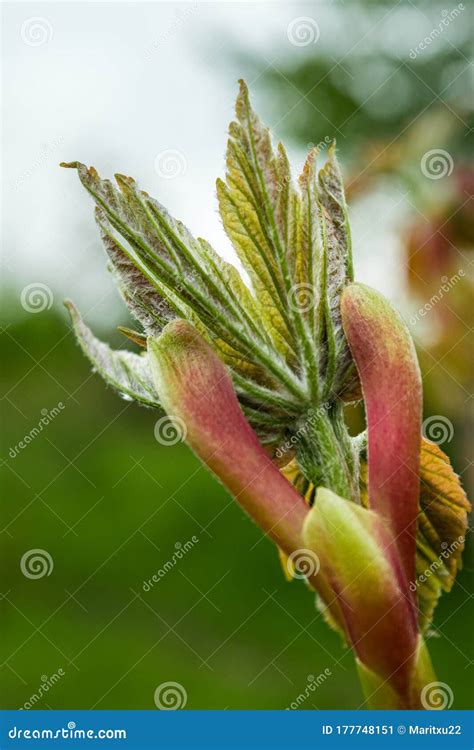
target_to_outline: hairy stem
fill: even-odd
[[[323,407],[309,411],[300,429],[297,433],[300,438],[297,449],[297,460],[302,471],[307,480],[313,483],[315,487],[323,486],[341,496],[351,500],[357,500],[359,495],[358,488],[358,462],[343,418],[342,407],[324,405]]]

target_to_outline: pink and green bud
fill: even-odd
[[[268,457],[243,414],[234,391],[231,379],[224,364],[191,324],[181,319],[167,325],[159,338],[149,339],[148,346],[154,383],[162,404],[170,417],[177,417],[184,422],[187,441],[198,456],[218,477],[265,533],[288,554],[301,547],[301,531],[308,509],[303,499]]]
[[[305,552],[302,536],[303,524],[310,510],[303,498],[269,458],[243,414],[226,367],[208,344],[191,324],[180,319],[167,325],[160,337],[147,340],[154,383],[161,402],[171,418],[177,417],[184,423],[186,440],[197,455],[216,475],[265,534],[293,559],[299,560]],[[342,627],[342,615],[324,576],[312,570],[304,570],[309,583],[316,589],[329,608],[335,621]]]
[[[318,553],[322,573],[330,585],[343,615],[346,633],[359,661],[380,679],[387,682],[405,704],[409,703],[408,694],[417,648],[418,636],[417,623],[411,600],[407,595],[405,577],[390,528],[378,514],[342,498],[325,488],[318,488],[314,505],[305,522],[304,531],[304,545]]]
[[[368,484],[369,506],[386,520],[393,532],[407,581],[414,581],[415,575],[416,540],[420,485],[419,475],[420,461],[422,398],[421,378],[415,350],[411,337],[400,316],[382,295],[366,286],[358,283],[349,285],[343,292],[341,305],[344,330],[357,367],[362,387],[366,412],[368,436]]]

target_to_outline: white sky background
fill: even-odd
[[[43,282],[53,290],[55,305],[68,296],[78,303],[90,322],[117,320],[118,297],[105,267],[105,258],[93,219],[92,202],[73,171],[61,170],[57,163],[76,159],[95,166],[104,177],[118,171],[134,176],[143,188],[159,200],[197,235],[205,237],[227,259],[235,258],[219,221],[214,185],[216,176],[223,176],[227,124],[232,117],[238,77],[247,77],[255,107],[279,136],[278,123],[285,112],[276,112],[257,79],[258,72],[239,69],[230,56],[236,45],[255,53],[263,71],[269,61],[314,54],[314,48],[292,46],[287,39],[288,22],[302,14],[317,17],[321,33],[318,44],[348,49],[355,40],[341,38],[337,26],[337,13],[349,7],[322,3],[97,3],[15,3],[4,5],[3,224],[5,280],[20,289],[31,282]],[[401,209],[389,210],[394,200],[379,194],[375,209],[371,202],[353,213],[357,275],[392,296],[399,294],[400,275],[395,231]],[[180,152],[185,169],[174,179],[163,178],[155,169],[155,156],[169,148]],[[47,39],[41,44],[27,43],[31,19],[37,18]],[[288,146],[298,168],[304,154]],[[409,28],[415,44],[424,30]]]

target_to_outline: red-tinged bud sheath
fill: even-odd
[[[418,632],[412,604],[406,593],[405,576],[390,528],[378,514],[340,497],[328,489],[318,488],[314,505],[307,517],[304,527],[304,538],[306,546],[318,554],[323,575],[330,584],[342,612],[350,642],[361,663],[381,680],[388,682],[399,697],[400,706],[409,707],[411,682],[417,652]]]
[[[416,580],[415,567],[417,519],[419,504],[419,484],[422,400],[421,376],[412,339],[400,316],[382,295],[363,284],[350,284],[343,292],[341,305],[344,330],[357,367],[362,386],[368,427],[368,487],[369,507],[383,516],[389,523],[393,532],[408,582]]]
[[[167,325],[159,338],[147,340],[154,382],[162,404],[170,417],[176,417],[183,421],[186,440],[203,462],[213,471],[265,533],[288,554],[302,547],[301,537],[302,525],[309,510],[303,499],[268,457],[242,413],[227,369],[215,353],[190,323],[182,320],[176,320]]]

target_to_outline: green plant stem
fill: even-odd
[[[338,405],[324,406],[309,411],[296,434],[299,439],[297,447],[297,457],[298,463],[306,479],[316,487],[322,486],[333,491],[343,498],[357,501],[359,496],[358,485],[358,460],[344,421],[342,407]]]

